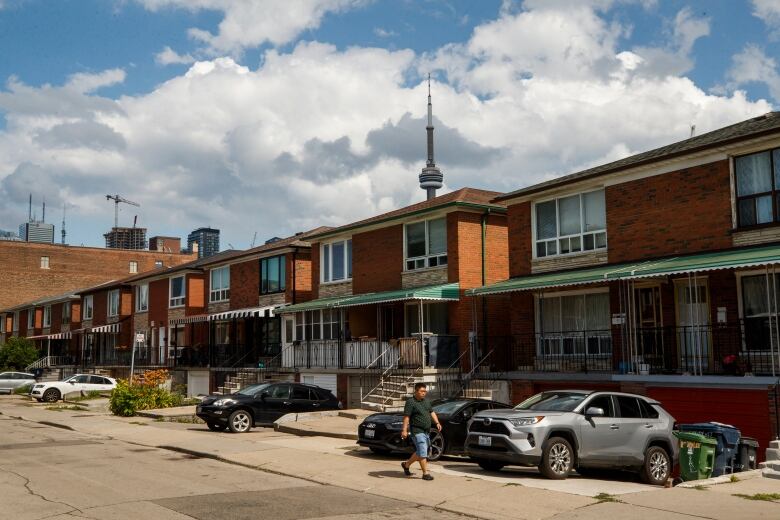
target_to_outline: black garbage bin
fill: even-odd
[[[748,437],[741,437],[739,440],[738,451],[734,465],[734,471],[736,472],[747,471],[757,469],[757,455],[759,444],[756,439]]]
[[[678,428],[682,431],[690,431],[699,433],[717,440],[715,464],[711,475],[715,477],[733,472],[737,454],[739,440],[741,435],[739,429],[733,426],[715,422],[710,422],[706,423],[681,424]]]

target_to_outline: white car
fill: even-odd
[[[7,392],[9,393],[20,387],[36,384],[36,381],[34,375],[29,373],[17,372],[4,372],[0,374],[0,393]]]
[[[39,383],[34,385],[30,395],[39,401],[51,402],[55,402],[61,399],[67,394],[79,392],[81,395],[91,391],[108,391],[113,390],[116,386],[116,379],[90,374],[77,374],[63,381]]]

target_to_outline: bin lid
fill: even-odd
[[[757,448],[759,447],[759,443],[755,438],[747,437],[741,437],[739,440],[739,444],[742,444],[755,447]]]
[[[741,435],[740,431],[734,426],[716,422],[702,422],[704,423],[680,424],[679,427],[681,431],[694,431],[712,435],[718,435],[722,436],[725,442],[730,445],[737,445],[738,442]]]
[[[691,431],[673,431],[673,435],[681,441],[697,442],[701,444],[714,447],[717,446],[717,440],[711,437],[709,437],[703,434]]]

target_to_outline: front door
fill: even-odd
[[[677,320],[677,335],[681,370],[695,373],[700,372],[708,368],[711,354],[710,311],[708,286],[706,277],[696,279],[685,279],[675,280]]]
[[[655,368],[661,368],[663,361],[664,345],[663,341],[661,308],[661,295],[660,286],[639,287],[635,289],[635,324],[638,330],[637,339],[637,354],[642,357],[644,363],[649,364]]]

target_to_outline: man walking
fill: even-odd
[[[442,429],[440,422],[429,401],[425,400],[428,386],[424,383],[416,383],[414,389],[414,395],[408,399],[405,404],[401,438],[406,439],[411,431],[412,440],[416,450],[407,461],[401,463],[404,473],[408,476],[412,475],[410,468],[414,462],[419,462],[423,473],[423,480],[433,480],[433,476],[428,472],[427,465],[428,452],[430,447],[430,438],[429,433],[433,422],[438,430]]]

